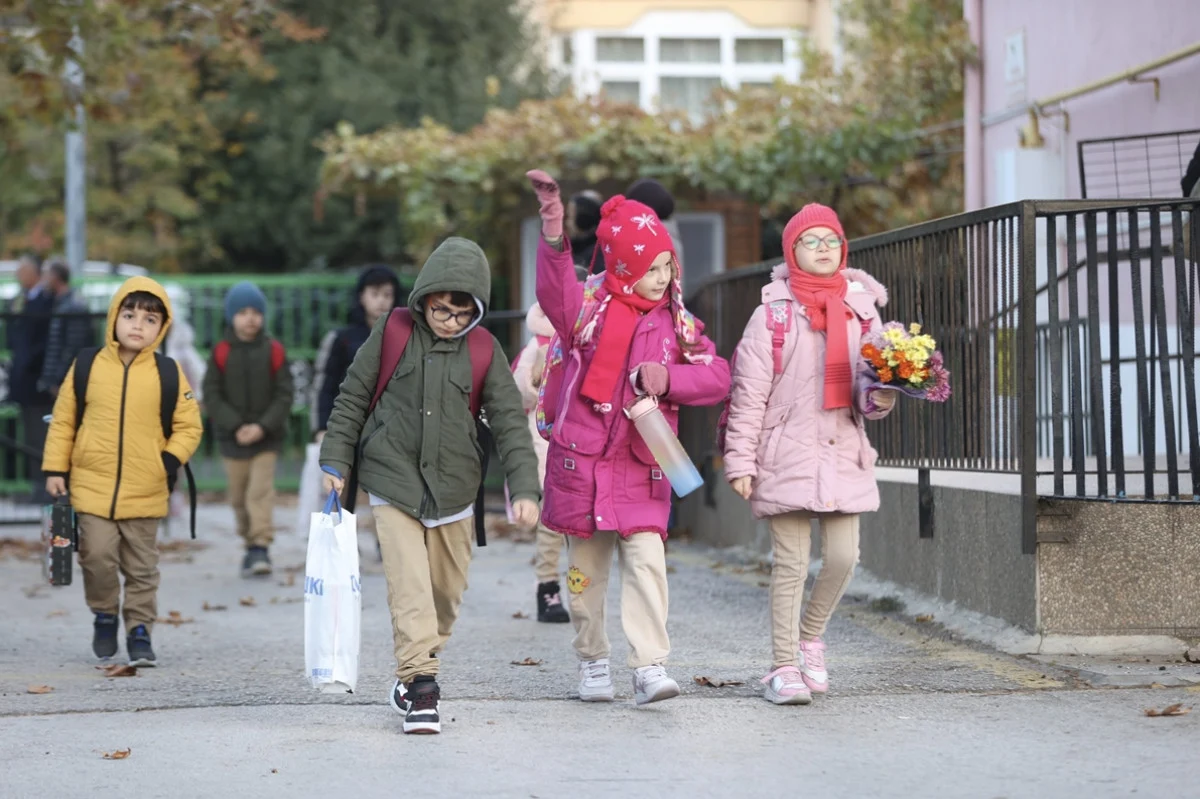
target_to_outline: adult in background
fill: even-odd
[[[42,453],[47,426],[42,418],[51,413],[54,398],[38,386],[44,364],[54,298],[41,284],[41,262],[34,256],[28,255],[22,258],[16,273],[20,291],[10,304],[8,340],[12,357],[9,380],[9,401],[19,405],[24,445],[32,452]],[[27,473],[32,483],[32,504],[44,504],[50,500],[44,489],[45,480],[41,468],[41,457],[27,454]]]
[[[596,191],[586,190],[572,196],[568,202],[565,219],[567,235],[570,241],[574,265],[596,274],[604,273],[605,268],[603,253],[596,251],[597,231],[601,218],[602,197]]]
[[[42,369],[36,389],[56,397],[67,372],[79,351],[94,344],[94,333],[86,304],[81,296],[70,285],[71,274],[69,266],[61,260],[52,260],[45,268],[44,289],[52,299],[52,313]]]

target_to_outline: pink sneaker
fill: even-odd
[[[798,653],[800,671],[804,682],[813,693],[824,693],[828,691],[829,683],[825,662],[825,654],[826,646],[821,638],[816,638],[810,641],[801,640]]]
[[[777,668],[760,680],[766,687],[764,697],[773,703],[779,705],[809,704],[812,700],[811,692],[805,683],[798,668],[789,665]]]

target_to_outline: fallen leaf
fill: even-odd
[[[105,752],[103,755],[103,759],[110,760],[122,760],[128,758],[131,754],[131,747],[130,749],[118,750],[111,752]]]
[[[708,677],[700,676],[694,678],[694,682],[699,685],[716,688],[735,686],[742,686],[745,682],[730,680],[715,680]]]
[[[67,615],[67,611],[63,609],[58,609],[50,612],[47,616],[47,618],[52,618],[65,616]]]
[[[530,617],[522,611],[517,611],[512,614],[512,618],[517,619],[526,619]]]
[[[239,604],[246,607],[253,607],[257,605],[255,598],[252,596],[248,596],[240,599]]]
[[[205,611],[223,611],[227,610],[227,606],[223,605],[212,605],[206,601],[203,604],[202,609]]]
[[[510,665],[523,666],[537,666],[542,664],[543,660],[536,660],[530,657],[528,657],[521,661],[512,661]]]
[[[282,587],[291,587],[295,586],[296,581],[296,577],[295,573],[288,573],[286,579],[278,582],[278,585]]]
[[[195,619],[191,618],[186,618],[178,611],[170,611],[167,618],[160,618],[156,621],[161,624],[166,624],[178,627],[184,624],[193,623]]]
[[[931,614],[922,614],[916,616],[914,620],[918,623],[929,623],[934,620],[934,616]]]
[[[760,581],[756,584],[761,588],[766,588],[770,586],[770,582],[768,581]]]
[[[53,692],[53,687],[46,685],[30,685],[27,689],[27,693],[32,694],[47,694]]]
[[[138,673],[137,667],[127,664],[113,664],[106,666],[97,666],[96,668],[104,673],[104,676],[109,678],[128,677],[135,677]]]
[[[278,604],[280,600],[279,601],[279,597],[273,597],[269,600],[269,604]]]
[[[270,770],[272,774],[278,774],[279,772],[277,768],[274,768]]]
[[[1144,711],[1145,715],[1149,717],[1181,716],[1190,713],[1192,707],[1185,707],[1180,703],[1176,703],[1165,708],[1160,711],[1152,708]]]
[[[710,568],[716,570],[723,568],[725,565],[723,561],[716,561],[710,564]]]
[[[672,574],[677,573],[677,568],[672,565],[668,565],[666,571],[668,574]]]

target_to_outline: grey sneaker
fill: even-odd
[[[138,625],[132,629],[127,637],[127,650],[130,665],[137,667],[154,667],[157,663],[156,656],[152,648],[150,634],[145,625]]]
[[[272,567],[268,552],[265,547],[251,547],[247,551],[242,563],[241,573],[243,577],[265,576],[271,574]]]

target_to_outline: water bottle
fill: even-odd
[[[700,487],[703,483],[701,476],[677,438],[659,407],[657,397],[643,396],[626,408],[625,413],[631,421],[670,482],[677,496],[682,498]]]

